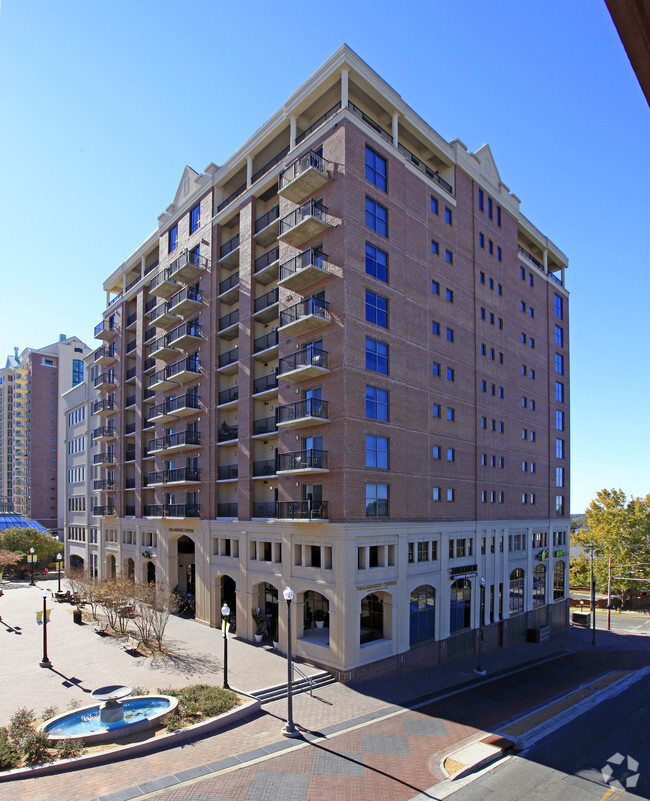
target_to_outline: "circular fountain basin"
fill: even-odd
[[[179,703],[175,697],[160,695],[148,695],[129,698],[121,703],[123,714],[119,720],[103,720],[101,715],[102,705],[96,704],[58,715],[46,721],[38,727],[40,731],[45,731],[51,741],[55,742],[66,739],[78,739],[89,745],[122,738],[148,730],[157,724],[162,717],[175,709]]]

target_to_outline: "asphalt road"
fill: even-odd
[[[609,801],[650,798],[650,728],[647,685],[641,679],[622,693],[604,702],[517,756],[506,760],[452,795],[454,801],[535,801]],[[609,763],[611,770],[609,783],[602,773]],[[628,790],[617,788],[615,780],[624,788],[629,781]],[[638,774],[636,786],[629,779]],[[628,755],[639,764],[628,762]]]

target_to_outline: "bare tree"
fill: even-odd
[[[177,608],[178,604],[178,597],[167,587],[161,587],[157,585],[153,585],[155,589],[152,607],[152,612],[151,623],[153,631],[159,650],[162,650],[165,630],[170,616]]]
[[[156,588],[154,584],[148,584],[137,581],[134,585],[134,596],[133,603],[135,616],[133,620],[133,624],[138,632],[140,640],[145,643],[149,643],[153,635],[153,625],[152,620],[155,613],[154,608],[155,602]]]

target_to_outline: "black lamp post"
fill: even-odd
[[[31,565],[31,575],[30,586],[35,586],[34,577],[34,567],[35,555],[35,551],[34,547],[31,547],[30,550],[29,560]]]
[[[58,574],[58,593],[61,593],[61,570],[62,558],[63,558],[61,553],[57,553],[56,560],[57,558]]]
[[[480,586],[479,633],[478,656],[478,661],[477,666],[473,671],[478,675],[485,676],[487,672],[485,668],[482,667],[481,662],[482,649],[483,631],[484,606],[485,594],[485,578],[481,577],[479,584]]]
[[[43,657],[39,665],[44,668],[50,668],[52,665],[48,657],[47,650],[47,614],[46,603],[48,595],[48,590],[42,590],[43,604],[43,618],[42,622],[43,626]]]
[[[230,609],[226,602],[221,609],[222,622],[223,650],[224,655],[223,660],[223,667],[224,671],[223,686],[224,689],[230,689],[228,682],[228,633]]]
[[[287,586],[283,592],[283,596],[287,604],[287,668],[288,672],[287,689],[288,693],[287,698],[287,720],[286,724],[282,729],[282,734],[286,737],[295,738],[301,735],[293,722],[292,699],[292,662],[291,645],[292,641],[291,632],[291,602],[294,596],[293,590]]]

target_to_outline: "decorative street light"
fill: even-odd
[[[282,729],[282,734],[286,737],[295,738],[300,736],[300,732],[293,723],[292,700],[292,662],[291,645],[292,641],[291,632],[291,602],[294,596],[293,590],[288,586],[283,590],[283,596],[287,604],[287,672],[288,670],[287,689],[288,693],[287,698],[287,720],[286,724]]]
[[[228,682],[228,650],[227,646],[228,642],[228,634],[230,609],[225,601],[221,609],[222,622],[223,650],[224,655],[223,660],[223,667],[224,671],[223,686],[224,689],[230,689]]]
[[[35,551],[34,547],[30,547],[29,559],[31,566],[31,575],[30,586],[35,586],[34,577],[34,563],[36,558],[35,555]]]
[[[61,593],[61,572],[62,558],[63,558],[61,553],[57,553],[56,560],[57,558],[58,574],[58,593]]]
[[[479,583],[480,585],[479,632],[478,655],[478,661],[477,666],[473,671],[478,675],[485,676],[487,672],[485,668],[482,667],[481,662],[483,631],[483,625],[485,602],[485,587],[486,581],[482,576]]]
[[[48,657],[47,650],[47,615],[46,602],[48,595],[48,591],[44,589],[42,592],[43,602],[43,618],[42,622],[43,626],[43,657],[39,665],[44,668],[50,668],[52,665]]]

